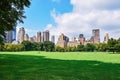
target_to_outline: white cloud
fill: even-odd
[[[55,26],[51,24],[48,24],[46,28],[47,29],[49,29],[51,33],[52,36],[53,34],[57,36],[61,34],[59,33],[63,33],[69,36],[70,37],[74,36],[78,36],[81,32],[82,33],[89,39],[92,34],[92,29],[97,28],[99,28],[101,32],[101,40],[103,40],[104,35],[107,31],[109,33],[111,37],[117,38],[120,37],[120,9],[120,5],[118,5],[120,2],[120,0],[71,0],[71,4],[73,5],[73,11],[69,13],[59,14],[57,14],[55,10],[52,11],[52,15],[54,19],[54,20],[57,25]]]
[[[74,7],[74,11],[88,10],[95,9],[96,9],[99,10],[97,9],[103,10],[107,9],[108,10],[119,9],[120,8],[119,3],[120,5],[120,0],[71,0],[71,3]],[[85,11],[83,11],[83,12],[84,12]]]

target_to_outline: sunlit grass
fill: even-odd
[[[43,52],[31,51],[29,52],[0,52],[0,80],[120,80],[120,55],[118,54],[113,54],[98,52],[93,52],[95,53],[89,52],[49,52]]]

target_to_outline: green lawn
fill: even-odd
[[[101,53],[96,52],[92,53],[93,52],[70,52],[64,53],[56,52],[52,53],[48,52],[40,52],[35,51],[31,52],[0,52],[0,80],[120,80],[120,54],[113,54],[105,53],[99,52]]]

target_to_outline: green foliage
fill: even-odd
[[[76,52],[77,48],[76,50],[76,47],[73,47],[67,46],[65,49],[66,52]]]
[[[4,51],[3,50],[4,45],[2,44],[0,44],[0,51]]]
[[[112,38],[108,40],[108,47],[109,51],[112,51],[114,53],[116,49],[115,48],[116,43],[117,45],[117,40],[116,40]]]
[[[84,45],[78,45],[77,47],[77,51],[81,51],[80,52],[85,50]]]
[[[53,42],[49,41],[45,41],[44,43],[43,41],[43,47],[44,51],[47,51],[52,52],[50,51],[55,51],[55,44]]]
[[[58,46],[57,45],[55,50],[58,52],[65,52],[65,48],[63,48]]]
[[[108,50],[108,45],[105,43],[101,43],[97,45],[97,47],[98,51],[105,52]]]
[[[33,43],[29,41],[23,41],[22,43],[24,46],[24,50],[27,51],[51,51],[49,52],[54,51],[55,51],[55,44],[52,42],[48,41],[42,42],[44,43],[40,42],[39,43],[37,42],[33,42]]]
[[[22,22],[23,24],[23,20],[21,19],[25,18],[24,13],[24,9],[25,7],[29,7],[30,5],[30,1],[28,0],[0,0],[0,45],[2,43],[5,37],[5,31],[7,31],[12,30],[15,25],[16,27],[17,22]]]
[[[36,51],[38,51],[38,43],[36,42],[34,42],[31,44],[32,46],[31,50]]]
[[[3,46],[3,51],[13,51],[11,52],[19,51],[23,51],[24,50],[24,46],[21,44],[10,44],[8,43]]]
[[[93,52],[95,49],[96,51],[96,48],[94,44],[91,44],[89,43],[85,45],[85,51],[88,51]]]
[[[29,41],[23,41],[22,44],[24,45],[24,49],[25,51],[29,51],[33,50],[33,46],[31,42]]]
[[[116,51],[117,52],[119,52],[120,54],[120,38],[117,40],[117,44],[115,45]]]
[[[43,47],[43,43],[39,42],[39,44],[38,42],[36,47],[38,51],[44,51]]]

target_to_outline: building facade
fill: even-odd
[[[24,41],[25,30],[22,26],[22,28],[19,28],[18,35],[18,40],[20,43]]]
[[[67,47],[67,43],[69,42],[69,38],[63,34],[61,34],[58,39],[56,46],[62,47],[63,48]]]
[[[16,27],[14,27],[13,30],[13,41],[16,41]]]
[[[51,42],[55,43],[55,36],[53,34],[51,37]]]
[[[104,37],[104,43],[107,43],[109,39],[109,34],[107,32]]]
[[[37,32],[37,42],[41,42],[41,32]]]
[[[27,41],[29,41],[29,35],[27,34],[24,35],[24,40]]]
[[[81,44],[80,43],[79,41],[78,41],[69,41],[67,44],[67,46],[72,47],[76,47]]]
[[[92,31],[92,35],[91,39],[90,39],[92,43],[96,43],[96,44],[100,43],[100,30],[98,29],[93,29]]]
[[[80,44],[84,45],[85,41],[85,38],[83,34],[80,34],[78,40],[80,43]]]
[[[6,37],[5,42],[10,43],[11,43],[16,40],[16,27],[14,27],[13,30],[10,31],[6,31]]]
[[[6,34],[6,38],[5,42],[10,43],[12,43],[13,39],[13,31],[7,31]]]
[[[45,41],[49,41],[49,39],[50,35],[48,30],[46,31],[44,31],[43,34],[42,39],[43,37],[43,43]]]

